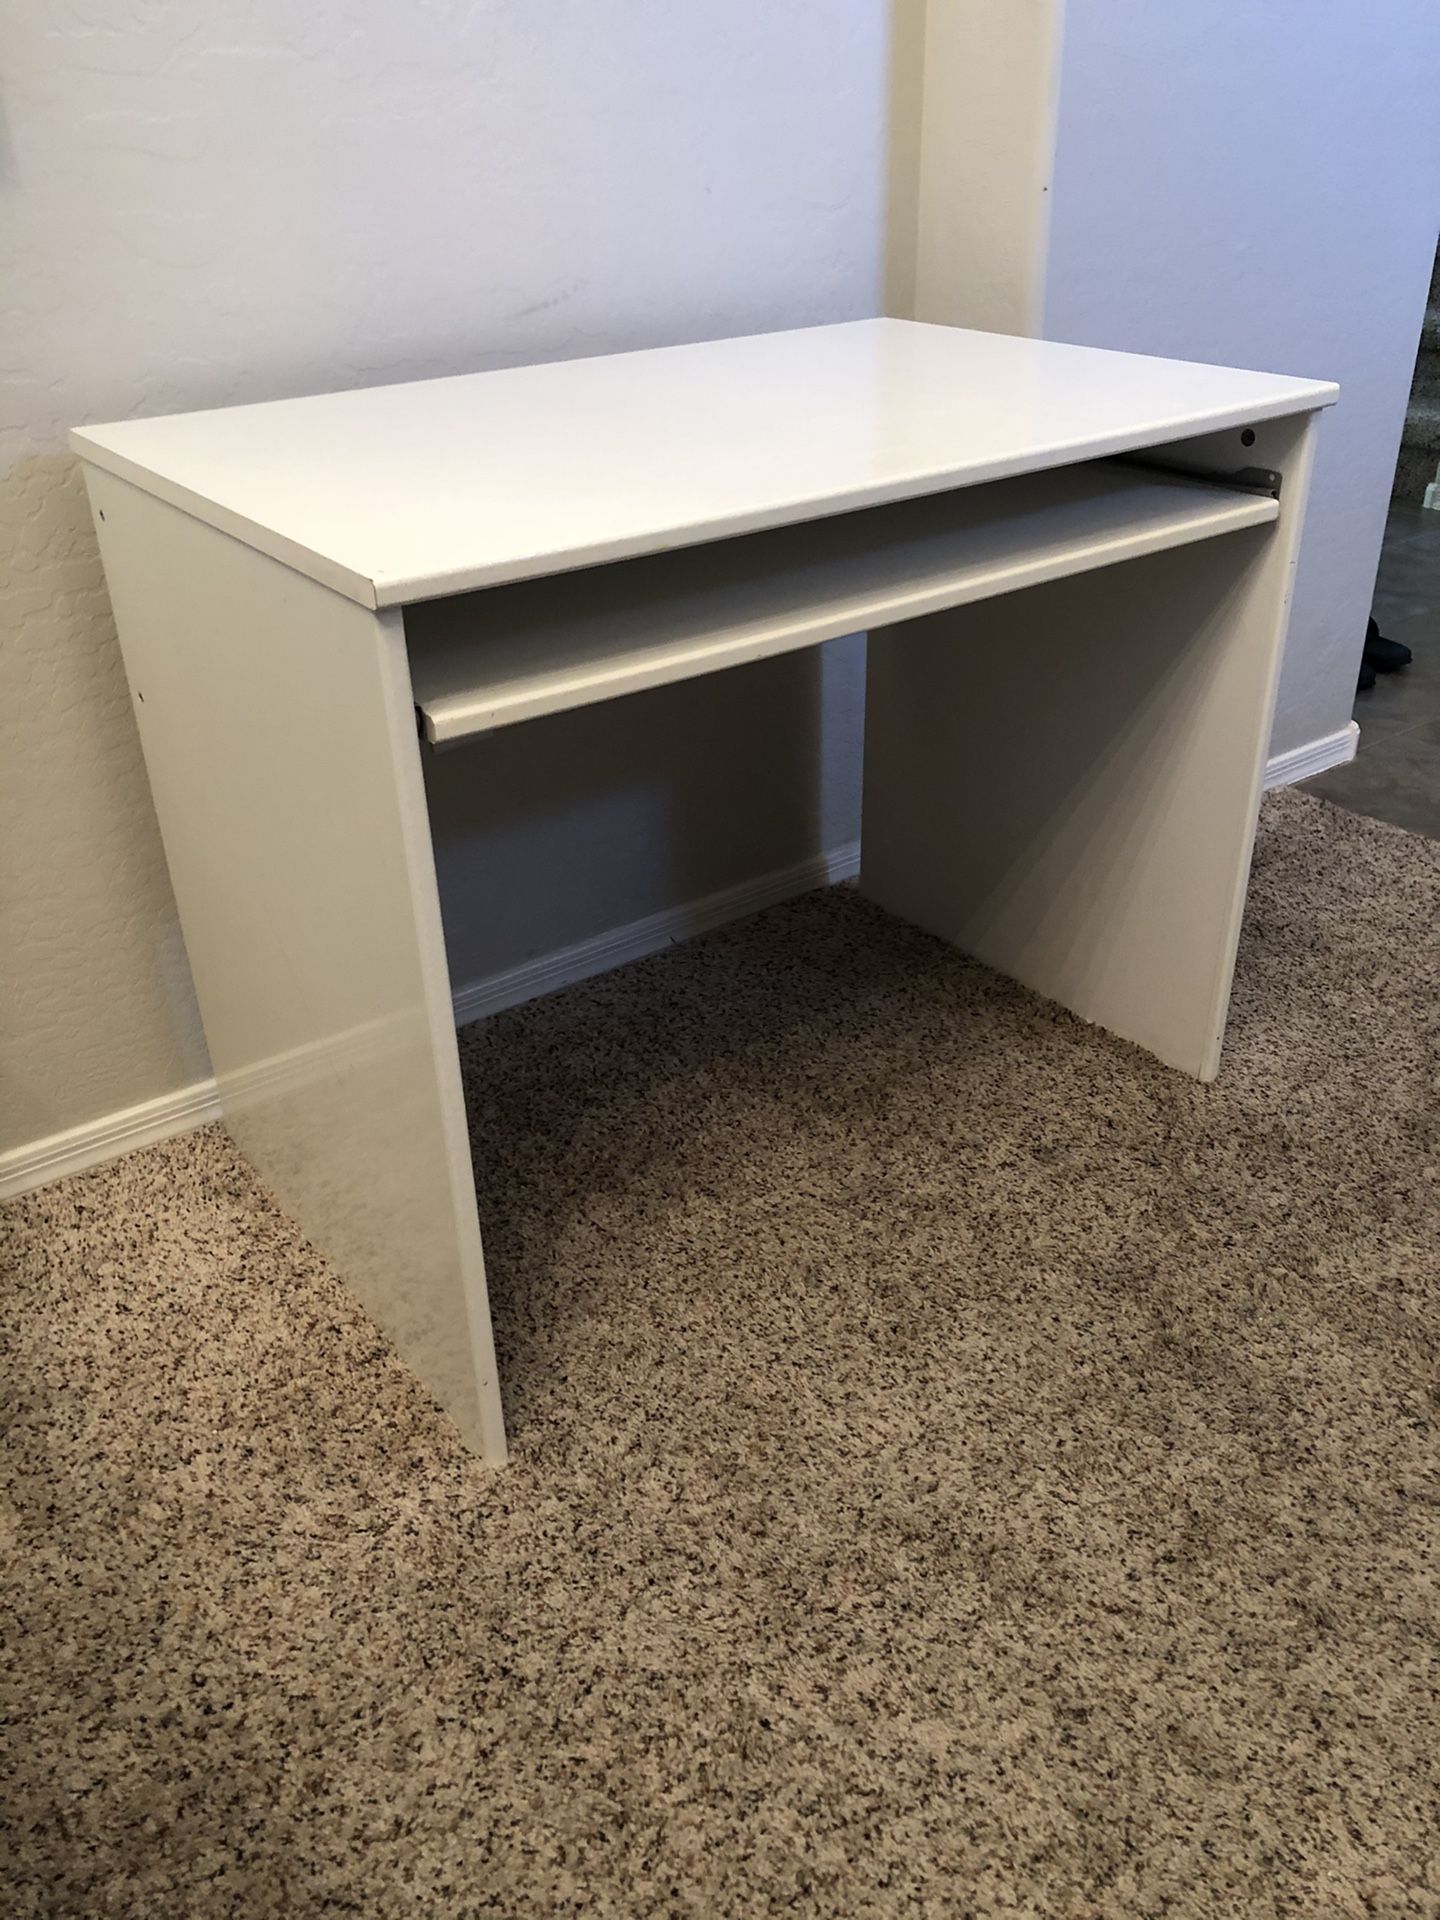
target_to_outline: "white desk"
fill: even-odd
[[[1218,1065],[1317,411],[1336,397],[1331,385],[886,320],[873,321],[78,430],[97,530],[191,965],[227,1119],[241,1149],[489,1460],[506,1451],[420,756],[500,727],[869,628],[861,887],[879,902],[1203,1079]]]

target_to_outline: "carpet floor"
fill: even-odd
[[[515,1462],[501,1475],[481,1468],[213,1128],[25,1197],[5,1212],[3,1910],[10,1915],[1005,1916],[1431,1916],[1440,1915],[1440,1642],[1437,1638],[1440,846],[1288,794],[1266,804],[1223,1077],[1204,1089],[876,912],[847,888],[813,896],[466,1031],[462,1043]]]

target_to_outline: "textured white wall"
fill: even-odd
[[[411,0],[286,0],[57,0],[0,17],[0,216],[7,282],[0,318],[0,540],[14,558],[0,582],[1,1057],[0,1150],[163,1092],[206,1070],[83,496],[62,439],[69,424],[870,314],[879,308],[889,20],[883,0]],[[854,833],[855,649],[839,648],[824,664],[785,663],[714,698],[712,682],[582,716],[565,739],[526,727],[471,772],[499,815],[452,788],[465,755],[441,773],[442,863],[457,895],[455,972],[462,977],[801,856]],[[488,899],[498,877],[504,914],[469,911],[463,888]]]
[[[1324,419],[1271,751],[1282,754],[1347,724],[1440,214],[1440,7],[1435,0],[1187,0],[1069,0],[1062,61],[1044,333],[1056,339],[1338,379],[1342,400]]]

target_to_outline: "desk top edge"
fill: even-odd
[[[513,368],[73,429],[69,444],[84,459],[368,607],[391,607],[1005,478],[1328,406],[1339,396],[1335,384],[883,318]],[[489,534],[427,525],[423,485],[444,482]],[[698,422],[730,442],[710,449],[737,469],[711,487],[681,416],[687,401]],[[466,409],[479,416],[500,447],[490,470],[456,442]],[[341,496],[366,457],[395,486],[352,489],[327,513],[326,486]],[[547,463],[578,466],[574,501],[559,500]],[[798,423],[820,440],[808,465],[785,440]],[[934,396],[948,392],[977,418],[946,417]],[[650,405],[632,449],[614,438]],[[750,440],[726,429],[748,405]],[[261,457],[272,440],[281,448],[273,476]],[[767,486],[764,470],[779,441],[783,457]],[[680,452],[691,453],[691,471],[670,471]],[[411,508],[414,525],[392,528]]]

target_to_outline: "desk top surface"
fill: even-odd
[[[1331,384],[885,318],[76,429],[70,439],[79,455],[368,606],[391,606],[1082,461],[1330,404],[1338,390]]]

